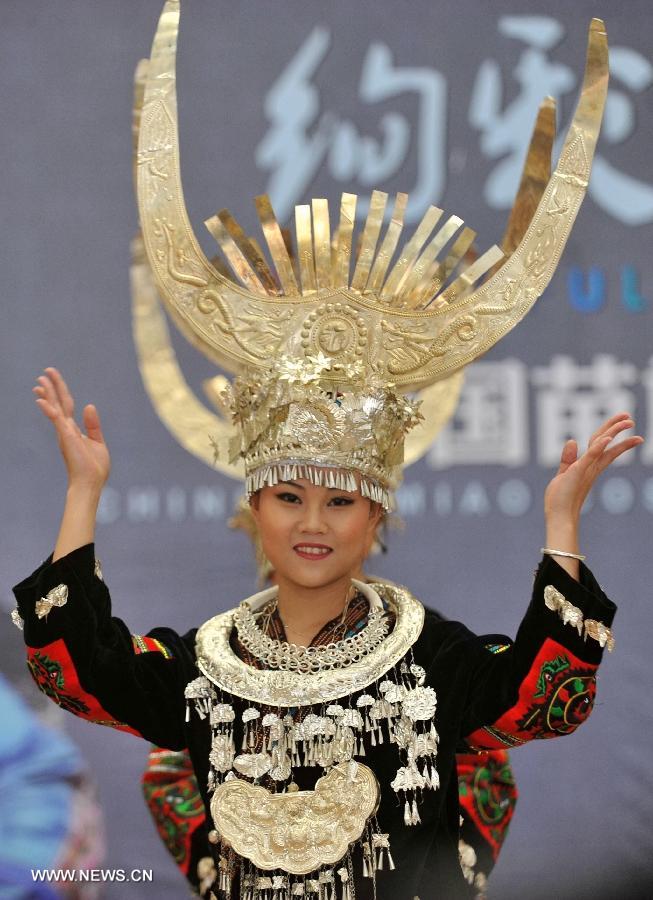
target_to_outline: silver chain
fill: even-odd
[[[314,673],[329,669],[345,667],[359,661],[368,655],[380,645],[387,635],[389,628],[388,616],[383,608],[375,608],[370,611],[367,624],[360,632],[347,638],[321,646],[304,647],[269,637],[260,627],[247,601],[242,601],[234,614],[234,621],[240,642],[257,658],[271,668],[302,673]]]

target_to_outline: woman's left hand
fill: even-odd
[[[602,424],[591,437],[586,451],[579,458],[577,442],[570,439],[564,446],[558,471],[547,487],[544,496],[544,510],[547,523],[567,524],[577,526],[584,501],[599,475],[620,456],[642,443],[644,439],[640,436],[629,436],[613,446],[612,441],[618,434],[633,427],[634,422],[629,413],[623,412],[615,415]]]

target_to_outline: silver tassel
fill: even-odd
[[[343,866],[337,870],[337,874],[341,880],[341,900],[352,900],[352,896],[348,868]]]
[[[372,849],[368,841],[362,843],[363,855],[363,876],[367,878],[374,878],[374,858]]]

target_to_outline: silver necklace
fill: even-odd
[[[390,623],[378,595],[372,596],[371,592],[363,592],[370,601],[370,609],[367,625],[355,635],[317,647],[306,647],[269,637],[258,624],[254,613],[268,601],[276,597],[277,588],[272,588],[241,603],[234,613],[233,620],[238,633],[238,638],[246,649],[267,666],[274,669],[304,673],[315,673],[326,670],[345,667],[361,661],[381,644],[387,635]]]
[[[272,614],[276,611],[286,634],[290,631],[302,637],[313,636],[317,635],[326,627],[325,624],[316,623],[310,627],[308,631],[301,631],[285,622],[278,608],[278,599],[273,602],[270,614],[266,617],[265,626],[268,625]],[[356,590],[352,584],[348,591],[344,608],[339,617],[339,621],[333,621],[327,630],[327,633],[336,631],[336,629],[343,628],[346,616],[353,599],[360,595]],[[262,629],[267,634],[267,626]],[[293,643],[291,640],[287,643]]]

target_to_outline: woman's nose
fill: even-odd
[[[303,509],[304,514],[299,526],[302,533],[321,534],[325,533],[328,527],[323,514],[322,509],[318,506],[313,506],[306,504]]]

